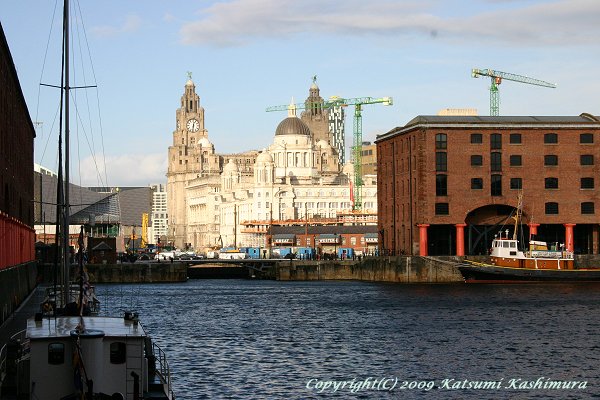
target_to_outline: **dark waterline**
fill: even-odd
[[[99,285],[97,289],[106,310],[135,309],[154,339],[168,353],[177,399],[213,399],[217,398],[260,399],[282,398],[295,399],[322,397],[349,398],[537,399],[600,398],[598,367],[600,363],[599,318],[600,284],[466,285],[404,285],[349,282],[290,282],[227,280],[194,280],[181,284],[139,285]],[[364,389],[351,393],[350,384],[334,393],[330,388],[321,394],[314,388],[326,381],[362,381],[369,379],[399,379],[397,386],[390,392]],[[523,381],[586,381],[586,389],[523,390],[511,388],[511,378],[516,386]],[[499,389],[450,389],[465,380],[469,384],[478,381],[498,382]],[[420,385],[421,389],[399,389],[404,380]],[[426,385],[435,385],[428,391]]]

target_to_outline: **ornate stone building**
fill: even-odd
[[[296,117],[296,109],[291,104],[288,116],[276,128],[273,143],[261,152],[253,150],[239,154],[217,155],[204,127],[204,111],[200,106],[193,81],[188,80],[176,117],[177,128],[173,134],[173,145],[169,148],[168,199],[171,240],[179,247],[184,247],[186,243],[198,251],[225,246],[267,247],[267,226],[298,221],[325,219],[333,220],[340,215],[351,210],[350,181],[353,169],[352,164],[340,165],[338,150],[332,146],[333,139],[329,129],[330,122],[316,83],[311,86],[302,118]],[[364,179],[364,208],[376,213],[376,176]]]

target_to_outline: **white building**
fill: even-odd
[[[159,240],[163,243],[167,242],[168,227],[167,195],[166,185],[162,184],[151,185],[152,195],[152,204],[151,223],[148,229],[148,239],[150,243],[158,244]]]
[[[267,227],[274,224],[292,223],[304,220],[333,219],[352,210],[350,180],[353,176],[353,164],[340,165],[340,152],[331,144],[336,142],[329,130],[330,122],[322,108],[313,106],[298,119],[295,108],[291,104],[288,116],[276,127],[273,142],[261,152],[255,151],[231,155],[217,155],[204,127],[204,109],[201,114],[200,137],[193,121],[200,119],[194,83],[189,80],[186,85],[181,107],[177,112],[177,128],[174,134],[173,146],[169,147],[168,198],[169,209],[177,213],[177,221],[170,221],[168,237],[173,237],[177,246],[189,243],[196,250],[203,251],[224,246],[249,247],[267,247]],[[377,203],[376,176],[366,176],[363,180],[363,209],[375,215]],[[315,99],[323,103],[318,86],[313,81],[307,101],[314,105]]]

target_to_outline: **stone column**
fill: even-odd
[[[573,252],[574,250],[573,228],[576,224],[570,223],[569,223],[563,224],[565,227],[565,245],[567,250]]]
[[[429,226],[429,224],[418,224],[419,230],[419,244],[420,242],[419,255],[422,256],[427,256],[428,254],[428,246],[427,229]]]
[[[455,224],[456,230],[456,255],[459,256],[464,256],[465,254],[464,241],[464,227],[466,227],[466,224],[462,223],[460,224]]]

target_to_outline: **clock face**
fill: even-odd
[[[188,121],[186,126],[188,131],[193,132],[197,132],[199,129],[199,122],[195,119],[191,119]]]

